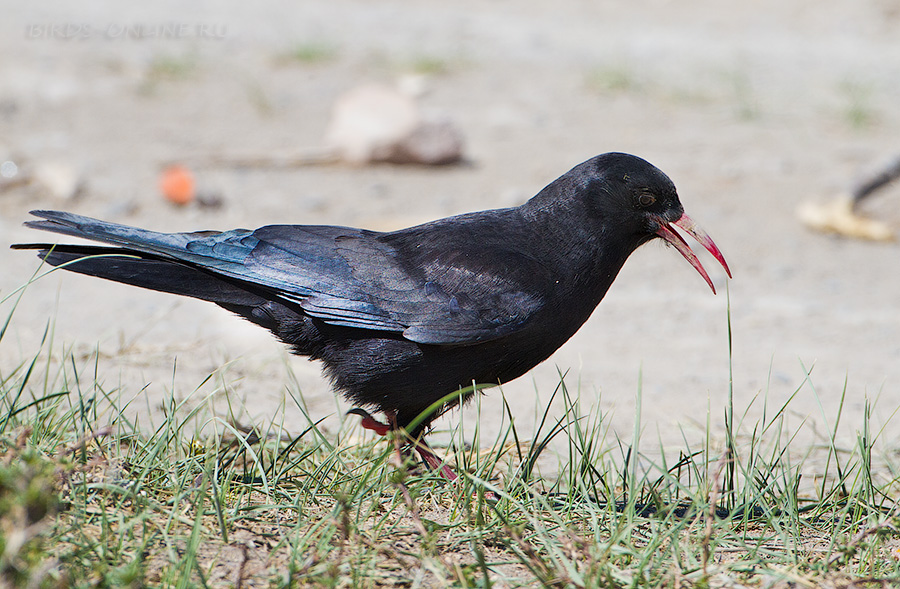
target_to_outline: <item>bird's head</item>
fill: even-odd
[[[585,182],[583,194],[587,196],[587,205],[598,218],[614,220],[620,230],[630,231],[636,241],[635,247],[658,237],[675,247],[700,274],[715,293],[715,289],[706,271],[695,254],[684,239],[673,227],[677,227],[695,239],[718,260],[730,278],[730,270],[722,254],[711,238],[685,213],[673,183],[666,174],[643,159],[625,153],[608,153],[595,157],[576,168],[573,172],[581,168],[579,176]]]

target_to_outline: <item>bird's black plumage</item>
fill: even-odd
[[[403,428],[439,398],[473,383],[494,384],[513,380],[547,358],[579,329],[602,299],[629,255],[640,245],[660,235],[672,244],[706,277],[704,270],[672,225],[677,225],[695,237],[724,264],[724,259],[710,239],[684,213],[673,184],[667,176],[641,158],[613,152],[592,158],[570,170],[522,206],[467,214],[387,233],[332,226],[271,225],[254,230],[165,234],[114,224],[63,212],[33,211],[42,220],[26,223],[31,227],[111,244],[115,247],[31,244],[13,247],[37,249],[50,265],[127,284],[211,301],[271,331],[296,353],[322,361],[335,387],[356,403],[396,414],[396,424]],[[421,434],[430,418],[410,434]]]

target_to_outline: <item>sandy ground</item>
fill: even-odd
[[[61,164],[77,171],[86,182],[80,196],[65,199],[36,186],[7,186],[0,192],[0,297],[26,282],[38,262],[31,254],[6,250],[7,244],[48,238],[20,226],[31,208],[58,208],[159,230],[230,229],[278,222],[336,224],[390,229],[453,214],[520,203],[565,171],[601,151],[626,151],[645,157],[673,177],[686,209],[716,239],[735,274],[729,285],[734,340],[734,396],[739,413],[760,394],[779,406],[811,373],[815,391],[806,385],[791,405],[791,427],[808,418],[821,431],[834,418],[846,383],[841,437],[852,443],[867,401],[878,398],[873,421],[892,447],[900,441],[900,423],[887,421],[900,402],[900,248],[809,233],[795,220],[794,210],[804,199],[826,201],[900,151],[900,1],[761,1],[737,5],[714,2],[364,2],[347,0],[303,4],[232,2],[223,13],[170,1],[123,9],[117,2],[75,2],[45,7],[4,1],[0,25],[0,161],[14,160],[22,171]],[[286,403],[286,423],[298,432],[302,424],[285,391],[294,372],[312,415],[333,427],[339,413],[327,384],[308,360],[289,358],[266,333],[213,306],[57,272],[31,285],[0,345],[0,369],[5,371],[35,351],[48,320],[54,319],[55,353],[72,346],[84,362],[87,380],[93,380],[91,352],[100,350],[99,375],[106,390],[122,387],[124,398],[138,397],[128,409],[150,424],[158,404],[173,395],[184,399],[211,372],[228,362],[225,372],[231,397],[244,403],[257,423],[278,415]],[[707,419],[719,433],[729,387],[725,276],[709,256],[701,256],[720,292],[714,297],[678,252],[654,243],[635,253],[594,316],[553,358],[503,389],[522,431],[530,432],[563,370],[584,404],[599,404],[619,436],[630,440],[639,381],[642,381],[642,419],[646,434],[683,448],[682,435],[698,441]],[[471,165],[426,169],[400,166],[237,169],[229,166],[197,170],[200,187],[222,195],[221,209],[175,208],[157,196],[156,175],[161,161],[206,154],[307,153],[321,145],[330,106],[341,92],[366,81],[392,82],[409,73],[424,75],[426,108],[448,113],[462,128]],[[875,196],[866,209],[900,229],[900,187]],[[493,431],[501,402],[496,390],[484,396],[482,427]],[[134,38],[136,27],[164,38]],[[762,400],[755,400],[749,421],[756,421]]]

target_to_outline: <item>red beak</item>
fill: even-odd
[[[710,237],[685,213],[679,219],[670,223],[660,219],[660,228],[656,231],[657,235],[676,248],[704,279],[715,294],[715,289],[706,271],[695,254],[681,235],[672,229],[672,225],[676,226],[694,238],[720,262],[730,279],[732,275],[723,255]]]

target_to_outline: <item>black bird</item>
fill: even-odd
[[[451,400],[413,427],[415,418],[445,396],[475,383],[489,386],[514,380],[547,358],[579,329],[602,299],[631,252],[657,236],[674,246],[715,290],[701,263],[673,225],[697,239],[730,273],[723,256],[710,237],[685,214],[672,180],[645,160],[623,153],[605,153],[578,165],[519,207],[470,213],[388,233],[336,226],[271,225],[252,230],[161,233],[106,222],[64,212],[32,211],[43,220],[25,223],[30,227],[106,243],[116,246],[17,244],[16,249],[37,249],[46,263],[73,271],[145,288],[210,301],[271,331],[295,353],[321,361],[335,388],[353,403],[385,413],[389,424],[380,423],[360,408],[364,426],[384,434],[390,429],[406,428],[412,445],[429,465],[455,478],[421,439],[432,420],[458,402]]]

